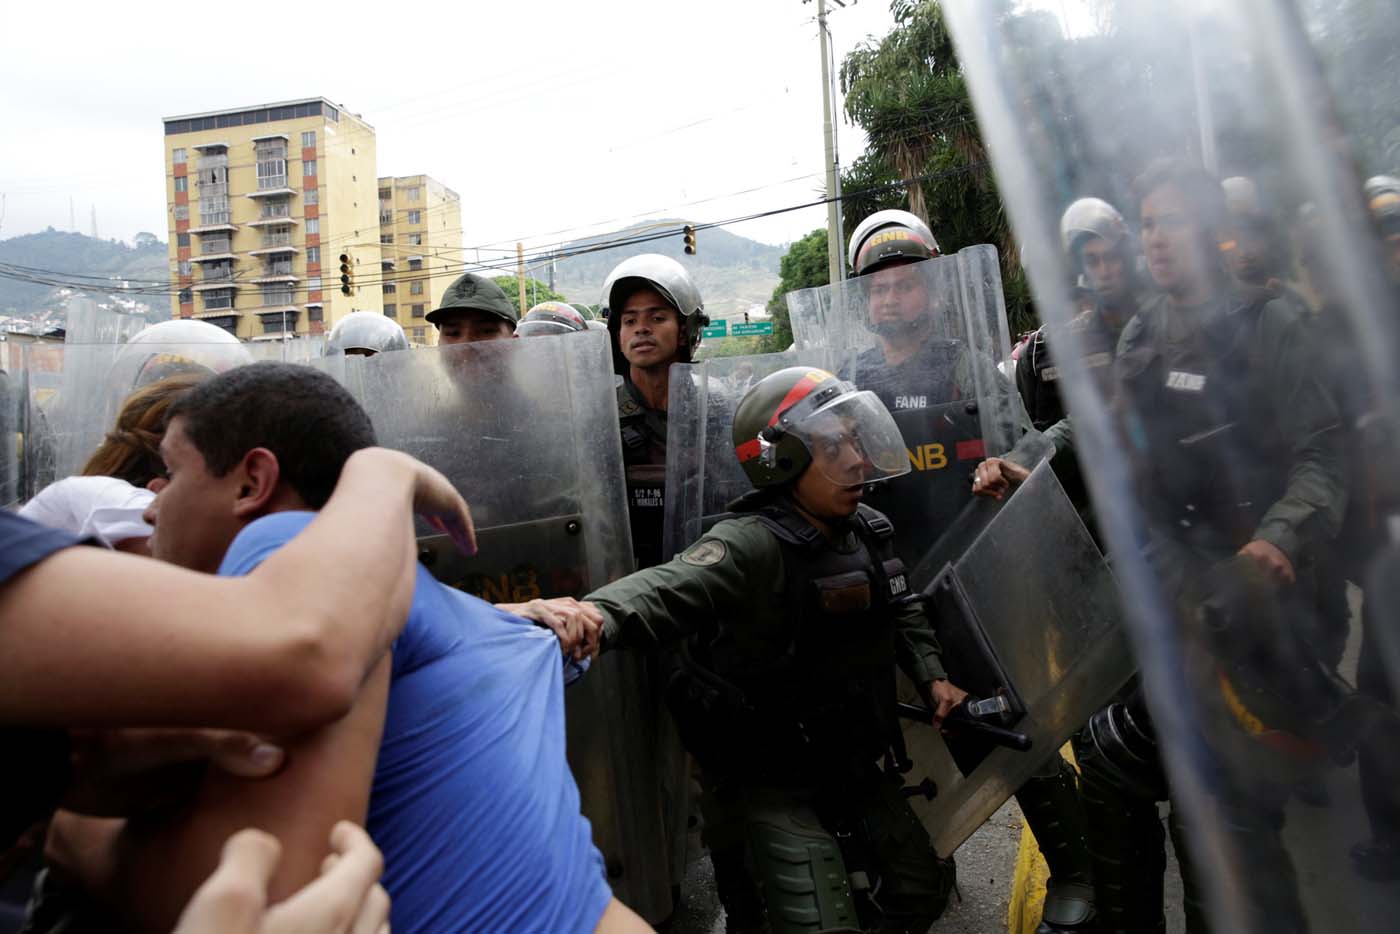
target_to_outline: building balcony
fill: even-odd
[[[290,272],[267,272],[258,276],[245,280],[254,284],[293,283],[298,281],[300,277]]]
[[[391,225],[393,220],[391,212],[381,212],[379,215],[379,222],[381,226]]]
[[[265,246],[255,250],[249,251],[249,255],[258,256],[262,256],[289,253],[297,253],[301,251],[295,246],[289,243],[272,246]]]
[[[205,225],[190,228],[187,232],[200,235],[219,232],[226,232],[231,233],[237,230],[237,226],[227,222],[222,223]]]
[[[191,287],[193,291],[198,292],[237,289],[239,285],[229,278],[214,280],[206,280],[195,284]]]
[[[228,308],[216,310],[209,310],[193,314],[192,318],[201,320],[219,318],[232,318],[236,317],[237,313],[230,305]]]
[[[212,142],[192,145],[192,148],[198,151],[203,151],[221,149],[226,151],[229,147],[229,143],[222,141]]]
[[[294,218],[286,216],[271,216],[269,217],[261,217],[256,220],[248,222],[246,226],[253,227],[266,227],[282,225],[294,225],[299,224],[298,220]]]
[[[285,197],[297,194],[296,190],[286,186],[286,176],[275,179],[259,179],[260,186],[266,181],[280,180],[280,187],[261,187],[255,191],[248,192],[245,197],[252,198]]]
[[[218,253],[207,254],[196,256],[191,256],[190,261],[198,263],[226,261],[234,261],[238,258],[236,253],[228,252],[220,252]]]
[[[291,316],[300,313],[302,307],[288,303],[283,304],[278,304],[266,305],[250,309],[245,309],[242,313],[251,314],[255,314],[261,316],[285,314]]]

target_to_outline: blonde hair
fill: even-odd
[[[167,412],[174,401],[207,378],[208,374],[194,373],[179,373],[150,384],[132,393],[123,403],[115,424],[82,469],[81,476],[113,476],[140,487],[165,474],[164,462],[159,452],[159,446],[164,434]]]

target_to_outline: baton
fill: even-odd
[[[973,716],[965,711],[966,702],[952,709],[942,724],[955,732],[975,733],[998,745],[1021,752],[1030,751],[1033,744],[1031,738],[1025,734],[988,723]],[[930,724],[933,717],[933,711],[921,705],[898,702],[897,715],[914,721]]]

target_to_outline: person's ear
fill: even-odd
[[[280,465],[275,455],[268,449],[259,447],[249,451],[234,469],[238,474],[239,485],[234,508],[235,515],[242,517],[256,516],[266,510],[273,499],[280,482]]]
[[[169,483],[169,479],[165,477],[154,477],[145,484],[145,488],[154,493],[159,494]]]

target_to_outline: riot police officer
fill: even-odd
[[[626,469],[633,544],[638,567],[648,567],[661,561],[661,536],[664,508],[666,421],[671,363],[692,361],[707,322],[699,289],[678,261],[659,254],[644,254],[626,259],[608,274],[600,299],[612,341],[615,368],[620,377],[617,393],[619,418]]]
[[[333,327],[327,339],[325,353],[329,355],[339,353],[354,355],[371,356],[383,352],[409,349],[409,342],[402,327],[382,314],[370,311],[351,312]]]
[[[920,606],[900,600],[908,590],[902,565],[893,553],[890,521],[861,502],[866,484],[910,470],[899,429],[876,397],[813,367],[790,367],[764,378],[747,393],[733,417],[734,451],[755,490],[735,501],[729,514],[675,559],[604,586],[588,598],[604,615],[603,649],[681,644],[682,665],[667,689],[686,746],[701,764],[706,786],[706,828],[739,829],[757,887],[757,899],[739,897],[732,880],[717,880],[732,930],[786,931],[866,927],[922,933],[944,908],[953,880],[952,860],[939,860],[891,770],[882,773],[874,764],[900,743],[895,713],[895,664],[917,684],[939,721],[966,696],[944,677],[935,636]]]
[[[1221,760],[1210,771],[1221,778],[1212,790],[1228,831],[1249,851],[1255,870],[1238,882],[1268,930],[1295,932],[1307,929],[1291,861],[1281,839],[1284,805],[1298,782],[1312,773],[1270,752],[1289,742],[1305,749],[1325,736],[1325,715],[1337,706],[1332,685],[1299,630],[1313,552],[1337,533],[1346,494],[1340,470],[1336,406],[1307,358],[1309,329],[1302,310],[1262,289],[1242,290],[1233,284],[1219,250],[1228,222],[1222,189],[1204,170],[1168,159],[1151,165],[1135,183],[1148,270],[1161,293],[1148,300],[1123,332],[1115,368],[1124,435],[1143,448],[1138,480],[1148,513],[1143,531],[1152,567],[1181,611],[1183,627],[1205,627],[1214,653],[1196,674],[1199,700],[1225,712],[1215,722],[1238,729],[1204,738],[1201,747]],[[1163,837],[1155,803],[1168,790],[1144,706],[1131,700],[1093,717],[1078,746],[1103,931],[1161,930]],[[1207,930],[1196,880],[1183,864],[1188,932]],[[1270,765],[1249,770],[1250,784],[1231,782],[1225,760],[1250,755]]]
[[[938,255],[938,245],[927,225],[907,211],[882,211],[866,219],[852,234],[848,258],[857,277],[871,277],[868,306],[869,326],[880,342],[856,360],[854,382],[870,388],[901,409],[918,409],[959,400],[983,402],[990,396],[1012,404],[997,406],[1007,424],[1001,430],[1017,443],[1006,456],[985,459],[975,468],[973,493],[999,497],[1027,475],[1044,450],[1045,440],[1032,428],[1016,394],[989,359],[971,349],[966,342],[937,335],[934,305],[944,298],[926,293],[928,281],[917,264]],[[1084,930],[1094,918],[1092,877],[1073,769],[1056,753],[1015,795],[1051,869],[1040,933]],[[976,744],[950,736],[948,746],[961,770],[970,774],[983,754]],[[931,484],[903,481],[898,499],[931,502],[936,497]],[[930,522],[917,532],[923,537],[916,547],[927,548],[942,530]],[[960,486],[960,502],[967,499],[967,486]]]
[[[1135,269],[1137,253],[1133,237],[1119,211],[1103,199],[1088,197],[1075,200],[1063,213],[1060,223],[1061,245],[1092,295],[1091,306],[1070,321],[1066,341],[1078,355],[1078,365],[1091,371],[1104,389],[1112,385],[1112,363],[1122,329],[1136,312],[1142,288]],[[1051,345],[1055,342],[1050,330],[1045,325],[1033,332],[1016,365],[1016,383],[1033,425],[1054,445],[1053,465],[1063,487],[1083,515],[1087,510],[1088,498],[1074,450],[1073,428],[1059,391],[1060,367],[1056,364]]]
[[[1368,207],[1385,247],[1392,280],[1400,286],[1400,179],[1392,176],[1375,176],[1365,181],[1364,192]]]

